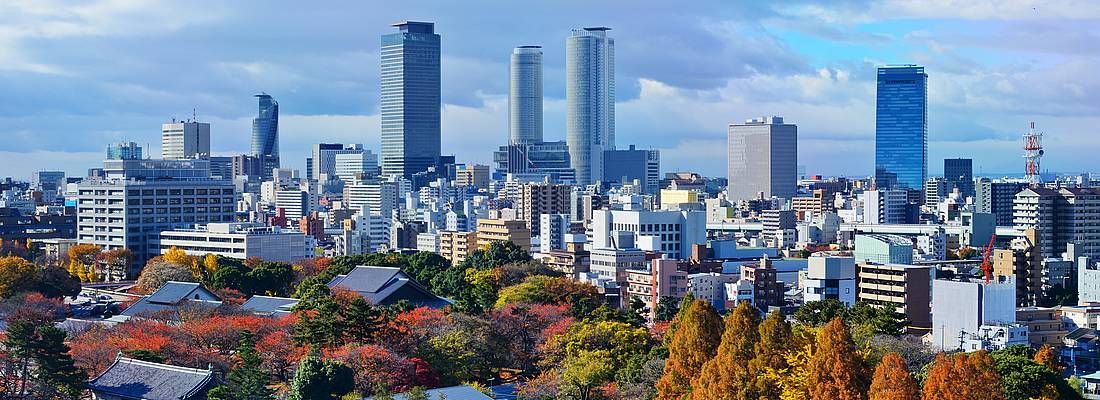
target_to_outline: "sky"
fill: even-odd
[[[442,42],[442,149],[462,162],[491,164],[493,149],[507,141],[508,58],[513,46],[544,46],[545,140],[564,140],[564,46],[572,28],[607,25],[616,42],[616,144],[661,150],[663,171],[689,170],[724,176],[727,124],[765,115],[780,115],[799,129],[799,162],[811,174],[865,176],[873,173],[875,66],[911,63],[924,65],[929,76],[929,173],[942,173],[942,158],[973,157],[976,174],[1018,173],[1024,170],[1020,137],[1031,120],[1045,133],[1044,171],[1093,172],[1100,144],[1100,2],[1084,0],[767,1],[446,1],[304,1],[2,0],[0,8],[0,176],[27,178],[34,169],[63,170],[77,176],[101,164],[106,143],[136,141],[159,156],[160,123],[195,116],[212,124],[212,151],[216,156],[247,153],[256,103],[252,95],[264,91],[279,100],[281,153],[284,166],[303,168],[310,144],[319,142],[360,143],[376,151],[379,147],[379,41],[395,21],[434,21]]]

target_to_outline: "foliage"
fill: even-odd
[[[36,398],[61,399],[78,399],[82,395],[85,381],[88,377],[75,366],[69,347],[65,345],[66,333],[50,324],[44,324],[28,319],[11,320],[0,346],[0,354],[5,362],[4,368],[0,368],[0,381],[9,383],[0,388],[0,397],[9,398],[22,398],[30,393],[34,393]]]
[[[919,394],[916,382],[909,372],[905,360],[896,353],[888,353],[882,359],[875,370],[868,394],[869,400],[919,400]]]
[[[563,334],[554,337],[545,344],[546,359],[542,362],[546,367],[561,366],[561,378],[567,388],[577,391],[583,396],[591,394],[591,389],[610,381],[620,375],[632,374],[631,370],[641,366],[637,361],[646,355],[650,347],[649,336],[645,329],[633,327],[627,323],[616,321],[583,321],[573,325]],[[593,365],[593,359],[600,359],[600,365]]]
[[[0,298],[11,298],[14,294],[32,290],[35,286],[35,265],[22,258],[10,256],[0,258]]]
[[[320,294],[301,301],[293,308],[298,314],[298,321],[294,329],[294,340],[300,344],[308,344],[319,347],[338,347],[350,343],[367,343],[383,328],[384,317],[380,309],[354,292],[346,291],[338,291],[332,294]]]
[[[767,378],[767,372],[787,368],[786,354],[792,340],[792,333],[791,326],[779,312],[773,312],[767,316],[759,326],[758,331],[759,340],[754,347],[752,360],[748,363],[750,374],[753,378],[753,389],[760,396],[766,398],[778,398],[782,392],[781,388],[776,381]]]
[[[348,367],[352,372],[354,383],[353,390],[362,393],[379,394],[393,392],[404,392],[416,386],[438,386],[438,380],[434,372],[422,361],[418,359],[405,357],[380,346],[374,345],[348,345],[343,347],[329,350],[325,353],[326,359],[336,361]]]
[[[563,305],[545,305],[510,304],[489,313],[490,326],[489,337],[493,347],[502,351],[501,365],[527,372],[540,362],[542,358],[541,348],[551,337],[564,333],[567,327],[573,323],[574,319],[567,315],[568,309]]]
[[[809,364],[808,386],[811,398],[820,400],[829,399],[860,399],[863,394],[867,392],[870,381],[868,372],[863,360],[857,352],[848,327],[842,319],[837,318],[827,324],[817,336],[817,345]]]
[[[1033,361],[1048,368],[1053,371],[1057,372],[1061,372],[1063,368],[1058,359],[1058,353],[1049,345],[1044,345],[1034,354]]]
[[[1063,398],[1067,399],[1078,398],[1077,391],[1068,385],[1059,372],[1028,357],[1029,350],[1024,346],[1011,346],[1008,348],[992,352],[990,356],[996,369],[996,373],[1000,375],[1000,385],[1003,389],[1005,398],[1013,400],[1018,399],[1043,398]],[[1034,355],[1038,360],[1043,350]]]
[[[207,282],[212,289],[232,289],[240,292],[247,296],[259,295],[282,296],[288,295],[292,284],[295,278],[295,273],[292,265],[280,262],[262,262],[252,268],[237,260],[218,257],[214,263],[215,268]]]
[[[302,359],[297,368],[296,373],[291,383],[288,398],[290,400],[315,400],[336,399],[354,390],[354,371],[345,364],[330,360],[323,360],[318,352],[315,351]]]
[[[759,337],[758,327],[760,320],[757,310],[747,302],[741,302],[723,321],[724,330],[715,356],[704,363],[699,373],[692,382],[691,398],[700,400],[717,399],[757,399],[762,393],[757,393],[753,384],[755,372],[749,369],[750,360],[754,357],[754,349]]]
[[[655,321],[671,321],[679,311],[679,303],[676,298],[669,296],[661,296],[658,302],[654,315]]]
[[[873,306],[866,303],[858,302],[850,308],[843,303],[835,299],[827,299],[825,300],[808,302],[798,309],[794,316],[795,320],[801,324],[812,326],[822,326],[836,318],[841,318],[854,329],[865,331],[869,335],[877,334],[898,336],[905,332],[906,322],[903,318],[890,308]]]
[[[552,277],[541,275],[527,277],[522,283],[502,288],[495,303],[494,308],[499,309],[509,304],[517,303],[558,305],[562,304],[570,306],[586,300],[591,304],[596,304],[601,300],[595,287],[587,283],[575,281],[567,277]]]
[[[946,400],[983,399],[997,400],[1006,398],[1005,393],[1001,385],[1001,378],[994,366],[992,357],[985,351],[980,351],[968,354],[963,353],[949,356],[940,353],[932,364],[925,379],[922,394],[924,400]]]
[[[708,302],[701,300],[693,300],[686,307],[682,307],[674,322],[674,330],[668,344],[669,356],[664,369],[664,374],[657,385],[657,399],[678,399],[691,391],[690,381],[698,374],[704,363],[714,357],[720,342],[722,323],[716,311]]]
[[[153,258],[145,267],[142,271],[136,283],[135,290],[141,293],[147,294],[154,292],[169,281],[192,282],[198,281],[191,272],[188,266],[159,259]]]
[[[810,328],[803,326],[798,326],[792,330],[791,341],[789,349],[784,356],[786,366],[781,368],[768,368],[765,372],[765,378],[775,384],[780,389],[780,400],[797,400],[809,398],[810,372],[810,364],[816,350],[816,344],[817,328]]]
[[[122,248],[104,251],[97,255],[97,260],[102,267],[103,273],[103,280],[108,281],[120,281],[128,278],[130,267],[133,262],[133,253],[128,249]]]
[[[100,271],[96,271],[96,261],[98,256],[102,250],[100,247],[90,244],[78,244],[71,246],[68,253],[69,261],[69,272],[82,282],[95,282],[101,280]]]
[[[236,353],[237,361],[233,369],[228,373],[224,387],[225,391],[224,399],[231,400],[264,400],[272,398],[275,393],[267,386],[271,383],[271,378],[266,371],[260,368],[264,360],[257,351],[254,335],[248,331],[244,331],[241,336],[240,343]]]

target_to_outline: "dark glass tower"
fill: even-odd
[[[440,114],[441,110],[440,67],[440,36],[434,33],[434,23],[405,21],[393,25],[400,32],[384,35],[381,39],[381,168],[383,174],[400,175],[409,178],[439,164],[441,149]]]
[[[278,136],[278,103],[269,95],[265,93],[255,95],[258,99],[258,116],[253,120],[251,150],[251,156],[257,159],[263,169],[261,175],[264,180],[271,179],[273,169],[280,168]]]
[[[954,159],[944,159],[944,187],[948,194],[957,187],[963,197],[975,197],[975,190],[972,167],[972,159],[964,158],[956,158]]]
[[[922,191],[927,175],[927,77],[923,67],[912,65],[892,65],[878,68],[877,83],[876,132],[876,154],[875,177],[877,189],[905,189],[918,192]]]

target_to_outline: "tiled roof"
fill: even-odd
[[[354,291],[372,303],[382,305],[395,301],[389,297],[399,290],[407,287],[420,294],[419,298],[408,300],[415,305],[423,305],[431,307],[442,307],[450,303],[435,295],[418,283],[413,280],[398,268],[371,266],[358,266],[345,275],[338,275],[328,284],[329,288],[340,288]]]
[[[119,356],[107,370],[90,381],[88,385],[89,389],[102,398],[106,395],[126,399],[159,400],[185,400],[205,398],[205,392],[215,384],[214,371],[181,367],[126,358]]]
[[[290,313],[292,307],[298,303],[298,299],[280,297],[262,296],[257,295],[251,297],[240,306],[241,309],[260,315],[277,316],[285,315]]]
[[[425,391],[428,399],[433,400],[445,399],[450,400],[490,400],[494,399],[470,386],[454,386],[450,387],[433,389]],[[396,400],[407,400],[408,396],[404,394],[399,394],[392,397]]]

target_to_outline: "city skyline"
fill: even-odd
[[[443,154],[456,154],[459,161],[491,164],[494,147],[507,141],[508,56],[516,45],[542,45],[545,55],[545,141],[565,139],[565,37],[578,26],[609,26],[615,31],[618,142],[662,150],[663,171],[692,170],[720,177],[724,168],[725,128],[730,123],[761,115],[780,115],[800,123],[800,162],[812,174],[871,176],[874,168],[874,67],[884,64],[917,63],[929,72],[929,174],[939,175],[942,158],[974,157],[974,175],[1022,172],[1019,136],[1032,119],[1047,132],[1045,169],[1063,172],[1088,171],[1088,151],[1097,144],[1088,129],[1096,123],[1095,78],[1085,72],[1097,56],[1094,35],[1081,27],[1100,17],[1096,5],[1014,3],[913,8],[891,3],[868,5],[852,2],[828,8],[806,3],[775,8],[757,4],[677,7],[648,3],[639,19],[619,16],[611,5],[593,6],[585,16],[566,13],[569,5],[538,5],[533,17],[510,5],[483,19],[445,4],[388,9],[344,27],[351,17],[316,9],[297,19],[281,14],[249,15],[231,5],[213,4],[199,16],[182,11],[190,5],[159,3],[133,5],[97,4],[78,8],[2,5],[13,21],[0,36],[0,82],[6,89],[0,109],[0,132],[8,141],[0,165],[10,176],[25,177],[40,164],[78,174],[101,163],[103,144],[126,140],[146,145],[145,154],[160,154],[158,125],[197,110],[200,121],[211,123],[211,147],[214,155],[247,154],[253,109],[247,97],[263,90],[282,102],[280,134],[283,165],[302,170],[311,142],[361,143],[373,151],[379,150],[378,36],[389,32],[392,21],[410,19],[433,21],[446,40],[442,50]],[[246,29],[270,22],[288,22],[281,34],[292,51],[268,55],[243,43],[278,37],[263,29]],[[139,38],[159,47],[149,59],[139,59],[133,41]],[[1029,27],[1041,27],[1059,43],[1020,36]],[[168,65],[171,56],[189,55],[190,71]],[[64,50],[79,45],[94,45],[102,54]],[[310,58],[287,55],[305,48]],[[511,35],[478,35],[486,29]],[[967,32],[968,23],[983,28]],[[99,61],[109,55],[117,62]]]

